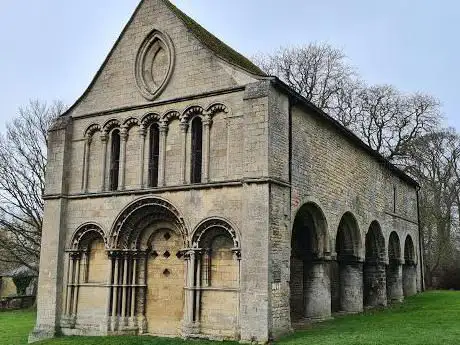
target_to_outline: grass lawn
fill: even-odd
[[[404,303],[385,310],[377,311],[369,311],[362,315],[346,316],[317,325],[308,330],[300,331],[277,342],[278,344],[335,345],[460,345],[460,292],[435,291],[422,294],[409,299]],[[223,344],[204,341],[185,341],[174,339],[166,339],[147,337],[118,337],[102,338],[68,337],[37,343],[41,345],[175,345],[190,343],[197,345],[206,344]],[[27,343],[27,337],[34,324],[35,313],[28,311],[0,313],[0,345],[23,345]]]

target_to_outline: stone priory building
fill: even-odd
[[[305,320],[330,318],[334,313],[357,313],[368,307],[383,306],[422,290],[422,279],[418,217],[418,184],[363,143],[357,137],[276,78],[267,76],[254,64],[222,42],[166,0],[142,0],[88,88],[75,104],[55,122],[49,133],[49,145],[36,326],[29,338],[31,342],[56,335],[119,335],[123,334],[234,339],[261,344],[291,331],[296,324]]]

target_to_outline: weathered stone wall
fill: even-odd
[[[210,128],[210,148],[209,159],[210,181],[213,182],[240,179],[248,174],[243,173],[243,164],[244,136],[252,134],[251,129],[245,125],[245,120],[250,127],[252,121],[256,121],[255,128],[256,132],[260,121],[256,119],[245,119],[245,113],[254,114],[251,109],[246,109],[243,100],[243,92],[235,92],[218,96],[207,97],[197,100],[190,100],[166,105],[152,106],[147,109],[128,111],[116,114],[76,119],[73,134],[74,139],[72,144],[71,165],[69,184],[71,194],[82,193],[83,167],[85,145],[84,134],[91,125],[98,124],[101,128],[108,120],[115,120],[122,124],[128,119],[135,118],[140,122],[145,115],[151,113],[162,115],[170,111],[176,111],[180,113],[193,105],[205,109],[212,104],[220,103],[227,107],[226,112],[218,112],[214,115],[215,119]],[[125,190],[140,190],[139,180],[141,166],[140,159],[140,141],[145,140],[145,150],[143,166],[143,182],[146,187],[148,177],[149,137],[147,132],[145,139],[139,135],[139,125],[134,125],[129,129],[126,146],[126,175]],[[169,122],[166,137],[165,160],[166,186],[175,186],[182,185],[182,145],[183,139],[178,118]],[[103,146],[101,140],[101,131],[96,131],[92,136],[89,152],[88,183],[88,192],[96,193],[101,191],[101,176],[103,161]],[[188,127],[186,141],[186,162],[185,173],[186,183],[190,183],[190,165],[191,135]],[[110,137],[107,145],[105,186],[109,185]],[[266,138],[260,135],[253,140],[255,144]],[[259,148],[251,147],[251,155],[260,152]],[[256,176],[258,168],[248,164],[245,168],[255,169]],[[258,161],[262,161],[266,154],[262,157],[255,157]],[[262,111],[262,123],[266,125],[265,119]]]
[[[54,336],[59,328],[60,318],[62,310],[63,297],[65,236],[67,201],[63,199],[54,199],[45,201],[40,260],[40,269],[37,299],[37,322],[34,330],[29,337],[30,341]],[[47,194],[54,195],[67,194],[67,183],[69,172],[72,168],[67,162],[70,155],[72,135],[72,120],[67,117],[61,117],[49,133],[48,159],[46,177]]]
[[[167,86],[155,101],[156,102],[219,90],[246,84],[254,79],[214,55],[201,43],[167,7],[161,0],[148,0],[142,2],[135,15],[109,57],[103,69],[77,108],[71,113],[74,117],[107,110],[138,105],[144,105],[148,103],[142,96],[137,87],[133,72],[138,50],[147,35],[154,29],[162,32],[170,37],[173,43],[175,52],[175,67]]]
[[[410,234],[414,242],[416,257],[419,253],[416,196],[416,188],[395,175],[384,165],[353,143],[324,119],[296,106],[292,110],[293,155],[292,160],[292,220],[298,210],[305,202],[314,202],[321,208],[327,221],[329,239],[334,253],[337,230],[342,216],[347,212],[351,212],[357,220],[360,235],[359,256],[364,260],[364,250],[365,236],[372,221],[376,220],[381,225],[387,252],[390,233],[396,231],[400,240],[402,254],[405,237]],[[417,288],[420,292],[420,281]]]

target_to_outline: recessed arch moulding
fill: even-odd
[[[157,30],[153,30],[145,39],[137,53],[135,65],[135,76],[137,86],[143,97],[150,101],[156,98],[165,88],[174,70],[175,64],[175,54],[173,42],[168,35]]]

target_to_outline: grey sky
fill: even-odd
[[[460,2],[452,0],[391,0],[383,1],[353,0],[287,0],[283,1],[239,0],[227,1],[205,0],[175,0],[176,5],[224,41],[247,56],[260,52],[272,51],[281,45],[292,45],[318,41],[324,41],[343,49],[365,80],[370,83],[390,83],[405,91],[423,91],[438,97],[442,102],[447,125],[454,126],[460,131],[460,121],[458,92],[460,51],[458,35],[460,31]],[[74,1],[52,0],[28,1],[0,0],[0,128],[15,115],[18,107],[32,98],[44,100],[60,99],[70,105],[77,99],[89,83],[135,8],[139,0],[84,0]]]

